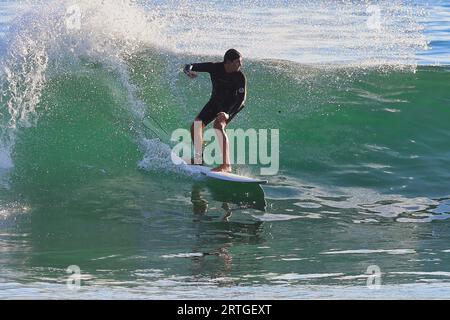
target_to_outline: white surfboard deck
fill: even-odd
[[[244,183],[265,184],[269,181],[239,175],[231,173],[219,172],[213,172],[211,167],[209,167],[202,165],[195,165],[187,164],[184,160],[173,154],[172,153],[172,158],[176,157],[177,160],[183,165],[185,165],[188,170],[192,173],[197,173],[202,174],[210,178],[227,181],[233,182]]]

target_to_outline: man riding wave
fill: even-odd
[[[209,72],[212,83],[212,93],[210,99],[200,112],[196,117],[191,127],[191,136],[195,147],[194,164],[203,164],[202,156],[203,134],[203,130],[208,124],[214,120],[214,125],[223,156],[223,164],[212,170],[219,172],[231,172],[231,168],[229,152],[229,141],[225,129],[228,124],[236,115],[240,111],[244,108],[244,104],[246,97],[246,79],[244,75],[240,70],[242,66],[243,60],[242,56],[236,49],[230,49],[225,53],[223,62],[215,63],[210,62],[189,64],[185,65],[184,69],[184,73],[192,79],[198,76],[197,72]]]

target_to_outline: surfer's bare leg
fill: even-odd
[[[229,140],[226,134],[225,129],[229,115],[224,112],[220,112],[217,117],[214,123],[214,127],[219,143],[223,156],[223,164],[216,168],[212,169],[212,171],[221,172],[231,172],[231,168],[229,152]]]
[[[205,126],[203,122],[198,118],[196,118],[191,127],[191,138],[193,142],[194,146],[194,157],[191,163],[196,164],[202,164],[203,162],[202,156],[203,136],[203,130]]]

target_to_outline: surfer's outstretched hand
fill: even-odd
[[[186,64],[183,70],[183,71],[188,77],[192,79],[197,77],[198,75],[197,73],[192,71],[191,68],[192,70],[192,65]]]

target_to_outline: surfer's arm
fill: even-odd
[[[209,63],[200,63],[190,64],[186,64],[183,70],[183,72],[191,78],[193,78],[197,77],[197,72],[211,72],[213,68],[213,63],[207,62]]]
[[[244,103],[245,103],[247,91],[246,86],[246,79],[244,75],[242,73],[242,76],[237,84],[236,93],[236,99],[234,105],[231,109],[229,113],[229,118],[227,122],[227,123],[231,121],[237,113],[238,113],[245,107]]]

